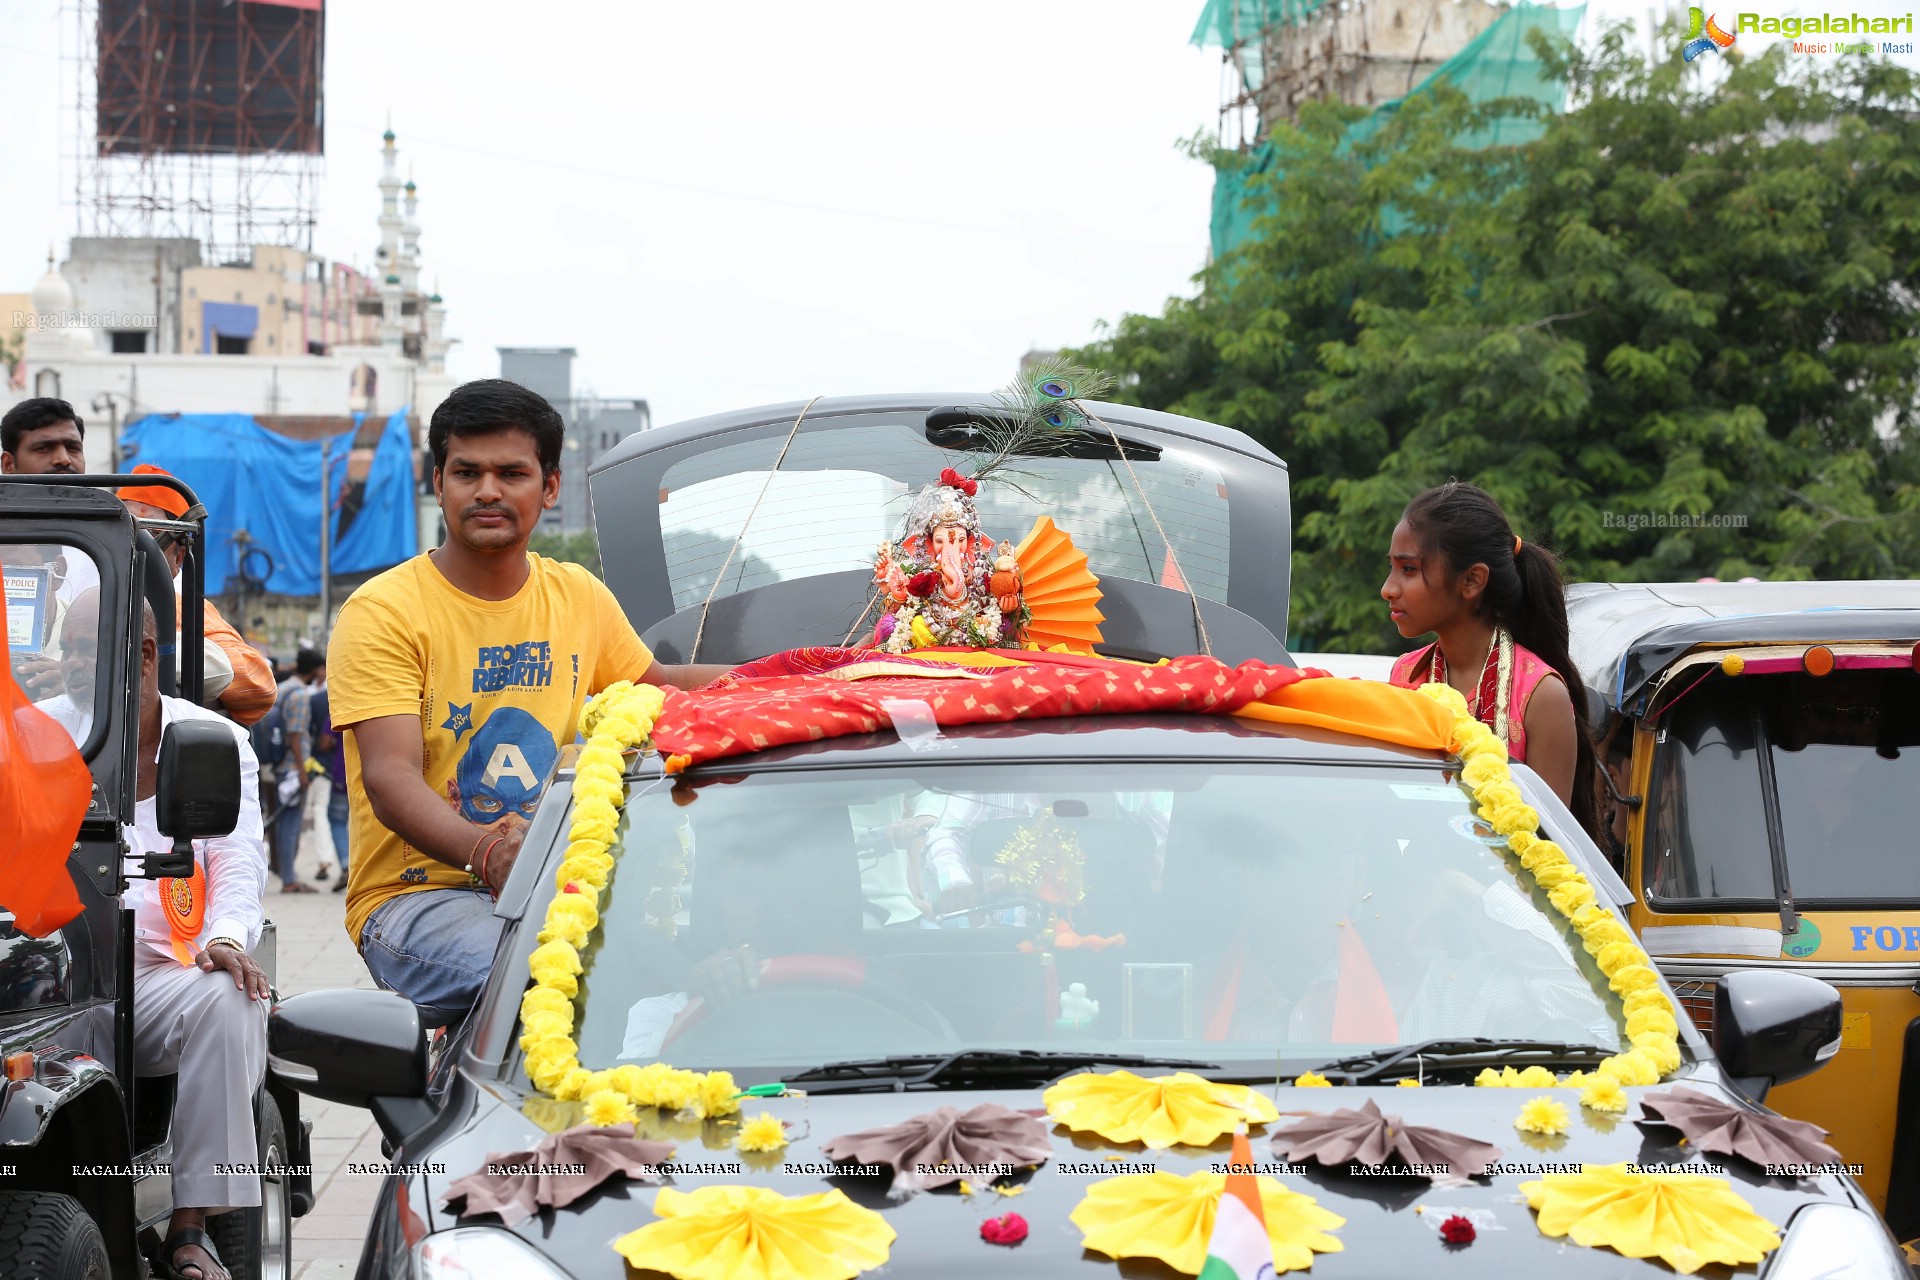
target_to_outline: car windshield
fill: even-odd
[[[1802,906],[1824,900],[1920,901],[1920,868],[1909,855],[1912,797],[1920,787],[1920,677],[1910,670],[1840,670],[1825,677],[1770,675],[1708,680],[1675,707],[1654,780],[1646,868],[1647,889],[1655,900],[1772,900],[1775,895],[1755,737],[1756,711],[1765,731],[1778,793],[1790,889]]]
[[[796,433],[770,480],[767,467],[786,441],[760,439],[714,447],[670,466],[661,483],[660,520],[676,610],[698,605],[713,592],[714,575],[726,566],[720,597],[779,581],[872,567],[875,544],[895,536],[916,491],[957,458],[927,441],[921,424],[866,420],[861,425]],[[1035,457],[1019,459],[1001,484],[983,486],[977,500],[982,530],[997,540],[1019,540],[1043,513],[1070,531],[1096,575],[1172,585],[1188,581],[1201,596],[1224,602],[1228,591],[1229,529],[1227,487],[1203,448],[1131,446],[1132,471],[1116,457]],[[1176,542],[1177,573],[1160,530],[1166,529]]]
[[[623,813],[622,853],[583,977],[580,1059],[599,1067],[655,1061],[769,1077],[793,1068],[868,1057],[1011,1048],[1200,1058],[1250,1075],[1384,1045],[1446,1037],[1533,1038],[1619,1048],[1618,1005],[1562,920],[1520,882],[1441,767],[1122,762],[770,771],[636,795]]]
[[[99,641],[98,568],[87,552],[74,545],[0,542],[0,568],[3,572],[9,661],[15,681],[38,707],[61,724],[84,750],[90,747],[99,687],[96,680]]]

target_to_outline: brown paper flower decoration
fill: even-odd
[[[612,1246],[637,1270],[662,1272],[683,1280],[845,1280],[885,1263],[896,1234],[880,1214],[851,1202],[840,1190],[791,1198],[758,1186],[705,1186],[685,1194],[668,1187],[657,1194],[653,1211],[661,1220],[619,1237]]]
[[[1578,1174],[1546,1174],[1541,1180],[1520,1184],[1542,1233],[1589,1247],[1609,1247],[1630,1258],[1657,1257],[1684,1275],[1712,1263],[1739,1266],[1758,1263],[1781,1243],[1776,1228],[1758,1215],[1724,1178],[1695,1175],[1633,1172],[1624,1164],[1583,1166]]]
[[[1085,1247],[1117,1259],[1140,1257],[1156,1258],[1186,1275],[1198,1275],[1205,1263],[1226,1175],[1204,1171],[1184,1176],[1163,1172],[1123,1176],[1092,1183],[1070,1218],[1083,1232]],[[1311,1267],[1315,1254],[1342,1251],[1341,1241],[1325,1232],[1344,1225],[1344,1219],[1320,1206],[1312,1197],[1293,1191],[1271,1178],[1257,1178],[1263,1215],[1272,1247],[1276,1272]]]
[[[628,1131],[584,1125],[546,1137],[531,1149],[502,1154],[489,1154],[482,1168],[451,1183],[442,1198],[449,1207],[464,1201],[455,1211],[463,1217],[496,1212],[508,1227],[532,1217],[539,1208],[563,1208],[613,1178],[621,1176],[650,1185],[661,1181],[657,1166],[672,1158],[672,1145],[638,1139]]]
[[[1150,1148],[1164,1148],[1179,1144],[1204,1147],[1244,1126],[1272,1123],[1279,1115],[1269,1098],[1244,1085],[1216,1083],[1185,1071],[1149,1079],[1121,1069],[1112,1072],[1075,1074],[1047,1089],[1042,1098],[1052,1119],[1072,1130],[1093,1133],[1116,1144],[1139,1142]]]
[[[897,1124],[870,1129],[831,1139],[821,1145],[824,1152],[835,1160],[884,1165],[893,1171],[891,1194],[900,1199],[921,1190],[954,1184],[983,1166],[1026,1166],[1045,1162],[1052,1152],[1046,1125],[1029,1115],[997,1104],[983,1103],[964,1112],[947,1105]]]
[[[1824,1141],[1828,1131],[1809,1122],[1755,1112],[1694,1090],[1677,1088],[1645,1095],[1641,1100],[1644,1117],[1637,1122],[1644,1127],[1657,1124],[1677,1129],[1690,1145],[1701,1151],[1737,1157],[1763,1167],[1769,1165],[1841,1163],[1842,1155]]]
[[[1412,1166],[1445,1167],[1446,1173],[1430,1175],[1435,1185],[1458,1185],[1487,1172],[1489,1166],[1501,1158],[1499,1147],[1438,1128],[1405,1124],[1398,1115],[1383,1115],[1371,1098],[1358,1109],[1340,1108],[1328,1114],[1310,1116],[1275,1132],[1272,1145],[1289,1161],[1312,1160],[1332,1168],[1354,1163],[1378,1167],[1394,1157]]]

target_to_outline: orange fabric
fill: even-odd
[[[273,708],[277,695],[277,688],[268,659],[244,639],[224,618],[210,601],[203,601],[203,630],[205,641],[217,645],[227,658],[233,672],[232,680],[219,699],[222,709],[240,725],[249,726],[260,720]],[[176,613],[180,606],[176,597]]]
[[[1394,1044],[1400,1039],[1390,999],[1378,971],[1355,925],[1347,920],[1341,927],[1338,961],[1339,968],[1331,1040],[1337,1044],[1370,1043]]]
[[[1229,714],[1337,731],[1417,749],[1445,751],[1453,744],[1453,721],[1439,704],[1415,691],[1372,681],[1334,679],[1322,672],[1248,662],[1232,668],[1212,658],[1188,656],[1148,665],[1090,655],[1039,651],[922,650],[904,656],[984,669],[979,680],[931,680],[903,674],[855,680],[837,677],[879,656],[849,648],[820,655],[800,673],[731,678],[685,695],[670,695],[653,737],[660,752],[695,764],[790,743],[877,731],[892,723],[882,704],[892,698],[926,701],[940,725],[999,723],[1038,718],[1150,713]]]
[[[1233,711],[1234,715],[1280,723],[1316,727],[1419,749],[1451,750],[1454,734],[1452,718],[1440,704],[1410,689],[1367,680],[1322,678],[1302,680],[1285,686]]]
[[[32,937],[45,937],[78,916],[84,908],[67,868],[67,860],[88,805],[93,778],[66,729],[34,707],[13,678],[11,663],[0,663],[0,904],[13,913],[18,929]]]
[[[1219,999],[1215,1004],[1203,1034],[1203,1040],[1210,1043],[1226,1041],[1232,1022],[1245,958],[1244,931],[1236,939],[1233,950],[1233,964]]]
[[[116,490],[116,496],[124,501],[136,501],[161,509],[176,518],[184,518],[189,508],[185,498],[174,490],[159,486],[137,486],[129,485]],[[132,474],[172,476],[169,472],[155,465],[142,463],[134,468]]]
[[[172,953],[182,965],[195,964],[195,949],[193,944],[203,928],[207,901],[204,868],[196,857],[193,874],[186,878],[163,878],[158,885],[159,898],[170,928]]]

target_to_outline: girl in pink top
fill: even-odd
[[[1597,821],[1594,754],[1587,725],[1585,689],[1569,657],[1564,585],[1554,554],[1518,538],[1498,503],[1475,485],[1453,482],[1421,493],[1407,508],[1391,539],[1389,572],[1381,591],[1395,626],[1408,640],[1432,632],[1437,641],[1401,657],[1394,666],[1392,681],[1408,686],[1444,680],[1461,693],[1477,717],[1506,742],[1511,759],[1532,766],[1591,834]]]

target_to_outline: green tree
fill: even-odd
[[[1262,208],[1251,244],[1202,273],[1197,297],[1170,301],[1162,316],[1129,316],[1077,358],[1124,375],[1130,399],[1246,429],[1291,467],[1296,527],[1292,624],[1313,646],[1389,651],[1400,646],[1377,597],[1389,533],[1413,492],[1455,476],[1482,484],[1506,505],[1522,535],[1562,552],[1572,577],[1632,580],[1912,576],[1920,566],[1920,475],[1915,400],[1920,374],[1920,122],[1912,73],[1872,59],[1789,60],[1780,47],[1732,64],[1716,89],[1676,58],[1649,67],[1616,28],[1590,54],[1548,49],[1577,102],[1526,146],[1477,149],[1458,141],[1527,106],[1471,103],[1447,87],[1416,95],[1369,133],[1357,109],[1320,104],[1271,134],[1281,162],[1250,185]],[[1633,527],[1640,513],[1715,514],[1745,523],[1691,528]]]
[[[597,576],[604,578],[597,535],[590,530],[573,534],[551,533],[535,533],[529,541],[529,550],[555,560],[582,564]]]

